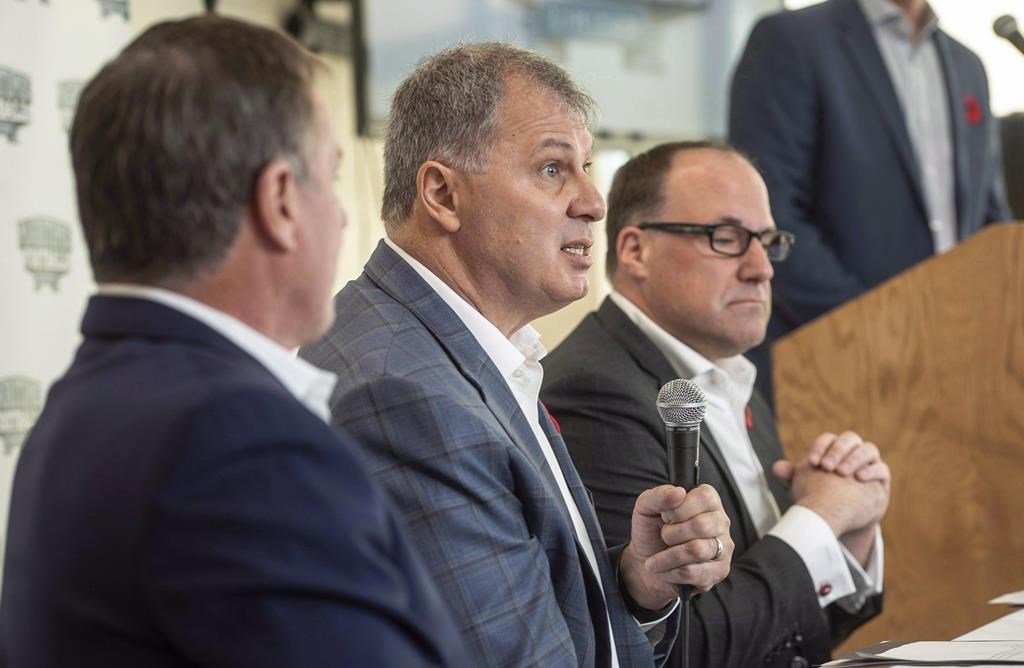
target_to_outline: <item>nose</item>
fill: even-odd
[[[774,269],[767,255],[766,249],[759,239],[753,238],[747,251],[743,256],[743,260],[741,264],[741,279],[753,282],[761,282],[770,281],[774,275]]]
[[[572,199],[568,213],[569,217],[583,220],[587,222],[595,222],[604,218],[606,210],[603,197],[588,174],[582,172],[579,179],[580,187],[577,196]]]

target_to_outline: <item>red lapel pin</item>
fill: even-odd
[[[974,125],[979,124],[982,120],[982,110],[977,98],[969,94],[964,96],[964,106],[966,119],[968,123]]]
[[[550,412],[545,404],[542,402],[541,404],[545,411],[545,412],[552,423],[557,433],[561,433],[560,426],[558,422]]]

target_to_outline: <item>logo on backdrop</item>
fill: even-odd
[[[46,284],[55,292],[59,292],[59,279],[70,269],[70,247],[71,229],[69,224],[53,218],[44,216],[36,216],[17,221],[19,246],[24,255],[26,270],[33,275],[36,292]]]
[[[0,377],[0,439],[3,443],[3,455],[8,456],[22,444],[27,434],[36,420],[42,408],[42,388],[39,382],[31,378],[23,376]]]
[[[61,115],[63,127],[66,132],[70,130],[73,120],[79,97],[85,84],[84,80],[73,79],[75,80],[62,80],[57,82],[57,102],[59,111]]]
[[[103,18],[116,14],[121,16],[125,21],[129,21],[129,0],[97,0],[100,6]]]
[[[8,143],[17,143],[17,132],[20,127],[29,123],[31,119],[30,111],[31,99],[31,81],[27,75],[11,68],[0,65],[0,135],[6,135]]]

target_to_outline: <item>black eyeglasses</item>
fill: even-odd
[[[642,222],[635,226],[643,230],[657,230],[675,234],[686,234],[707,235],[712,252],[731,257],[743,256],[747,251],[753,238],[757,238],[762,245],[769,260],[776,262],[782,262],[787,258],[796,239],[793,233],[772,229],[755,232],[735,223],[728,222],[708,225],[678,222]]]

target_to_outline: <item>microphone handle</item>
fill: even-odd
[[[672,485],[682,487],[688,491],[699,484],[700,423],[693,425],[665,425],[669,466],[669,480]]]
[[[699,485],[700,423],[692,425],[665,425],[669,466],[669,480],[672,485],[682,487],[688,491]],[[690,668],[690,627],[692,586],[680,585],[681,607],[681,629],[676,641],[680,641],[682,659],[681,668]]]
[[[1018,29],[1006,37],[1022,54],[1024,54],[1024,36]]]

